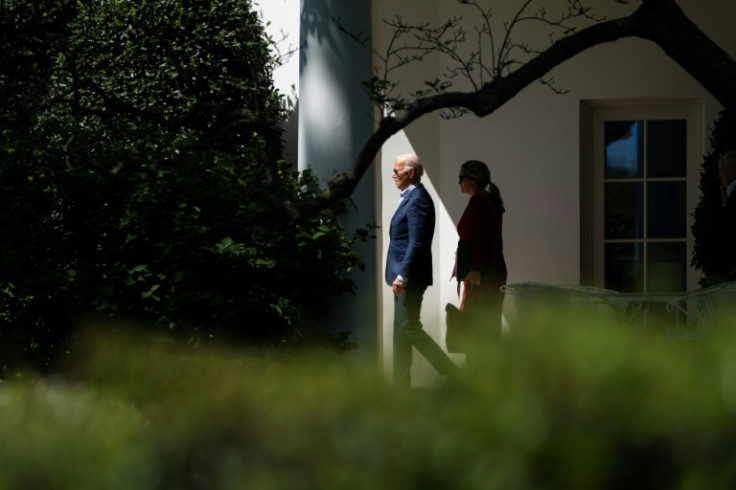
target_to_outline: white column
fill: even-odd
[[[338,173],[348,170],[373,130],[370,117],[371,105],[361,83],[370,77],[371,53],[341,31],[336,19],[350,32],[370,33],[370,0],[302,0],[300,24],[300,69],[298,115],[298,160],[300,169],[310,168],[324,181]],[[377,355],[377,289],[380,285],[377,280],[375,241],[358,247],[367,269],[353,273],[351,277],[359,287],[357,296],[344,296],[340,298],[330,326],[336,331],[350,330],[362,353]],[[352,197],[358,209],[345,218],[344,224],[348,231],[375,221],[375,186],[372,172],[367,172]]]

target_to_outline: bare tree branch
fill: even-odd
[[[642,5],[629,16],[606,21],[599,21],[593,25],[573,32],[555,42],[551,46],[512,72],[496,71],[494,80],[482,84],[477,90],[469,92],[447,92],[418,98],[399,107],[396,111],[382,118],[374,132],[361,150],[351,170],[335,177],[328,182],[327,189],[316,199],[289,208],[292,218],[298,220],[326,208],[350,195],[371,165],[382,145],[393,135],[424,115],[437,111],[452,109],[466,109],[481,118],[491,114],[530,84],[538,80],[552,85],[554,78],[545,78],[550,71],[561,63],[594,46],[628,37],[637,37],[654,42],[698,81],[728,110],[736,113],[736,91],[732,90],[736,77],[736,61],[704,34],[682,11],[674,0],[642,0]],[[510,58],[499,56],[496,67],[508,67]],[[589,16],[586,9],[571,10]],[[519,12],[518,18],[531,1],[527,1]],[[580,2],[571,0],[570,5],[575,8]],[[485,21],[489,20],[492,13],[488,12]],[[502,45],[511,46],[505,39]],[[615,0],[622,4],[627,0]],[[462,3],[475,3],[467,0]]]

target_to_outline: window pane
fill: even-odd
[[[686,120],[647,121],[647,172],[649,178],[668,177],[686,177],[686,149],[687,131]]]
[[[605,244],[605,287],[611,289],[623,292],[635,292],[642,291],[644,283],[643,266],[643,243],[611,244]]]
[[[605,121],[605,178],[639,178],[643,176],[643,121]]]
[[[686,234],[686,182],[648,182],[648,219],[647,234],[648,238],[684,238]]]
[[[647,290],[655,292],[666,292],[675,291],[680,292],[686,290],[686,267],[687,263],[686,250],[686,246],[684,242],[676,242],[674,243],[652,243],[648,244],[648,263]]]
[[[605,239],[620,239],[643,238],[643,221],[644,213],[643,184],[639,182],[616,182],[605,184]]]

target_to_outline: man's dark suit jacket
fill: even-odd
[[[431,243],[433,238],[435,223],[435,211],[432,199],[423,185],[419,182],[399,205],[391,221],[389,233],[390,241],[387,256],[385,276],[386,283],[391,285],[398,275],[403,276],[407,286],[427,286],[432,284],[432,262]]]

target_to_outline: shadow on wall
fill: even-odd
[[[321,44],[328,44],[335,47],[342,41],[342,35],[337,28],[334,15],[328,1],[324,0],[304,0],[303,3],[300,21],[301,28],[300,45],[300,75],[307,65],[308,59],[307,52],[309,47],[308,42],[309,39],[314,39]]]
[[[366,33],[362,29],[369,28],[371,22],[364,20],[370,17],[369,0],[354,0],[342,4],[343,0],[303,0],[302,10],[300,18],[300,74],[303,72],[308,62],[309,41],[315,41],[319,44],[328,46],[336,52],[342,52],[349,56],[350,48],[346,51],[345,46],[351,43],[365,50],[352,37],[341,30],[343,29],[355,35],[361,39],[370,37],[370,32]],[[366,66],[366,80],[370,75],[370,66]]]

